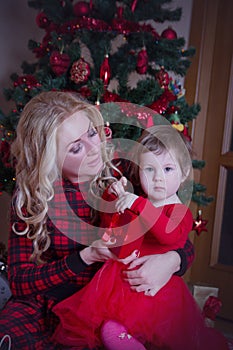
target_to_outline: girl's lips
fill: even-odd
[[[163,187],[154,187],[154,190],[157,191],[165,191],[165,188]]]

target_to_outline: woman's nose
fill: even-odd
[[[87,138],[89,139],[85,140],[85,147],[87,155],[88,156],[93,155],[91,154],[96,153],[100,150],[100,146],[94,142],[91,138]]]

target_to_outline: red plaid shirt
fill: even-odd
[[[8,246],[8,272],[12,294],[17,297],[27,297],[39,294],[46,294],[49,296],[59,296],[59,299],[68,296],[88,283],[96,271],[100,268],[101,264],[98,263],[87,266],[81,259],[78,253],[84,246],[77,242],[77,233],[82,240],[88,243],[87,237],[91,237],[93,241],[96,230],[91,230],[91,226],[87,224],[90,219],[90,209],[85,200],[87,193],[81,188],[82,194],[77,186],[73,185],[68,182],[64,182],[64,189],[60,187],[56,192],[53,203],[49,212],[49,217],[47,221],[47,226],[50,233],[51,244],[49,248],[42,257],[47,263],[38,266],[35,262],[30,262],[30,257],[33,250],[32,240],[28,239],[26,235],[17,235],[11,229]],[[20,222],[12,208],[11,224]],[[82,220],[74,222],[72,214],[76,213]],[[57,213],[58,218],[54,219]],[[69,237],[65,233],[69,232]]]
[[[8,260],[8,265],[9,277],[12,294],[16,297],[28,297],[38,295],[42,295],[62,300],[87,284],[102,264],[98,263],[87,266],[81,259],[78,253],[85,245],[98,238],[97,234],[98,230],[89,225],[90,215],[90,208],[86,202],[87,191],[87,187],[81,188],[68,182],[64,182],[64,189],[61,185],[57,187],[53,203],[50,204],[49,215],[47,226],[50,233],[51,244],[49,248],[42,257],[47,263],[39,265],[29,260],[33,250],[32,240],[28,239],[26,235],[17,235],[11,230],[9,239]],[[182,262],[180,271],[176,274],[182,275],[191,264],[194,257],[193,244],[188,240],[184,248],[177,250],[181,257]],[[12,209],[11,224],[16,223],[20,221]],[[83,220],[77,222],[77,216]]]

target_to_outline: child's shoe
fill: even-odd
[[[109,320],[104,323],[101,329],[101,338],[106,350],[146,350],[146,348],[135,338],[128,333],[126,328],[121,324],[115,321],[111,320]]]

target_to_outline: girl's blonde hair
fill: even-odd
[[[50,238],[46,226],[48,207],[48,202],[53,198],[54,194],[53,183],[61,174],[57,162],[57,132],[59,127],[63,122],[67,118],[76,112],[85,110],[88,117],[96,128],[100,136],[101,141],[105,141],[103,119],[98,109],[94,106],[81,99],[78,94],[70,92],[59,92],[52,91],[48,92],[42,92],[31,99],[24,108],[17,127],[17,136],[12,146],[12,154],[16,160],[16,179],[17,187],[13,198],[16,212],[19,218],[26,223],[26,229],[22,232],[18,232],[16,225],[13,224],[13,229],[16,234],[27,234],[27,237],[33,240],[33,246],[34,250],[31,259],[42,263],[41,256],[50,246]],[[103,160],[107,161],[107,155],[103,146]]]

